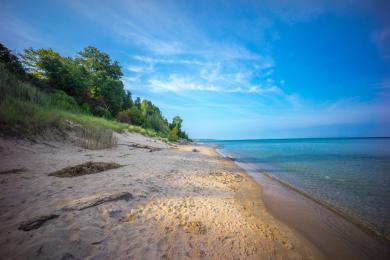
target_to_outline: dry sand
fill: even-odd
[[[323,257],[313,245],[291,229],[271,216],[266,210],[261,197],[261,188],[247,175],[231,161],[223,158],[211,147],[195,145],[170,145],[136,134],[118,134],[118,146],[112,149],[96,150],[85,150],[63,140],[39,141],[34,143],[24,140],[0,139],[0,259],[193,259],[322,259]],[[47,175],[65,168],[90,161],[95,162],[117,163],[123,167],[75,177],[60,177]]]

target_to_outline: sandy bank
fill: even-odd
[[[120,134],[117,148],[98,150],[86,150],[61,140],[32,143],[27,141],[0,139],[0,208],[0,259],[50,258],[55,259],[176,259],[196,258],[215,259],[322,259],[320,253],[307,241],[268,213],[262,201],[260,187],[231,161],[222,159],[212,147],[187,145],[173,146],[136,134]],[[66,167],[83,164],[87,162],[99,162],[114,163],[120,167],[74,177],[48,176]]]

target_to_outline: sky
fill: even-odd
[[[122,65],[124,86],[136,96],[149,99],[158,106],[169,120],[177,114],[183,118],[183,129],[193,138],[232,139],[376,136],[390,136],[390,1],[382,0],[314,0],[202,1],[146,1],[38,0],[32,1],[0,0],[0,42],[17,53],[28,47],[39,48],[52,48],[66,56],[74,56],[86,46],[92,45],[107,53]]]

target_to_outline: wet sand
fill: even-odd
[[[283,184],[258,171],[254,165],[249,164],[237,163],[247,170],[249,175],[262,186],[262,196],[266,207],[271,214],[297,231],[313,243],[328,259],[389,259],[390,253],[390,243],[386,240],[358,227],[336,213],[311,199],[287,187]]]

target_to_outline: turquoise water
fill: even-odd
[[[307,194],[311,197],[335,208],[346,216],[352,217],[361,223],[385,236],[390,237],[390,138],[343,138],[338,139],[297,139],[253,140],[205,141],[205,143],[217,144],[224,154],[234,157],[240,162],[255,164],[260,174],[264,172],[282,181]]]

